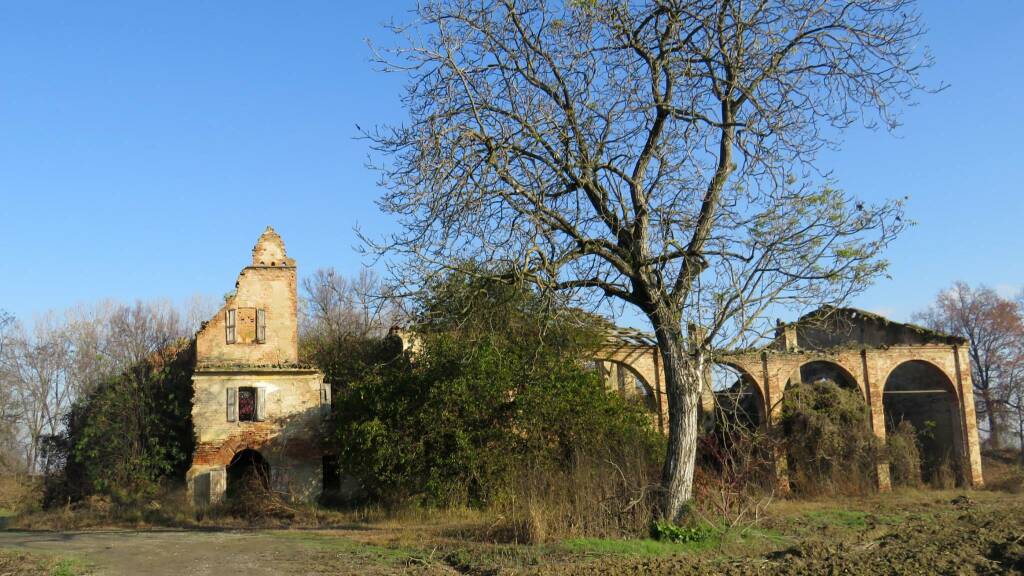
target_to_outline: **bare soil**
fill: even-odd
[[[353,525],[333,530],[180,530],[60,532],[0,532],[0,574],[54,574],[58,562],[62,574],[185,576],[193,575],[462,574],[600,575],[605,574],[773,574],[791,575],[844,574],[1024,574],[1024,495],[995,492],[921,491],[857,498],[836,498],[813,501],[778,501],[769,508],[767,517],[756,525],[727,531],[717,541],[695,545],[671,545],[648,541],[589,540],[529,545],[490,543],[471,537],[475,529],[482,535],[487,527],[450,521],[424,522],[385,521]]]

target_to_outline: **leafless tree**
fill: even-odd
[[[940,293],[929,308],[913,315],[915,320],[933,329],[961,336],[968,340],[974,390],[979,400],[977,404],[979,417],[988,421],[989,444],[996,449],[1001,447],[1004,434],[1004,412],[1014,388],[1014,383],[1019,380],[1024,342],[1024,318],[1016,302],[1001,296],[993,289],[983,286],[972,288],[964,282],[957,282],[951,288]]]
[[[217,312],[223,303],[222,299],[206,294],[202,294],[196,293],[188,299],[184,306],[184,329],[187,334],[194,335],[201,329],[202,324],[214,316]]]
[[[40,442],[44,437],[58,433],[64,416],[76,399],[88,394],[103,379],[126,370],[188,334],[177,310],[166,302],[136,303],[129,305],[105,301],[92,306],[80,306],[61,314],[51,311],[35,319],[30,330],[4,316],[0,334],[0,376],[4,382],[0,395],[0,418],[11,426],[14,440],[19,447],[20,458],[29,473],[40,472]]]
[[[349,279],[332,268],[321,268],[303,280],[302,311],[300,318],[300,330],[304,338],[332,338],[344,335],[350,335],[362,337],[384,335],[400,316],[394,300],[390,298],[378,276],[371,270],[363,268],[357,277]]]
[[[11,331],[15,322],[14,317],[5,311],[0,309],[0,472],[8,473],[17,471],[22,468],[19,464],[22,460],[17,448],[17,432],[16,425],[19,419],[20,412],[14,392],[14,379],[6,360],[10,351]]]
[[[12,391],[19,410],[19,431],[22,436],[21,443],[24,461],[30,475],[38,472],[40,440],[45,436],[55,434],[61,425],[61,419],[73,400],[73,389],[67,378],[70,355],[70,343],[55,314],[49,313],[36,319],[30,333],[18,324],[15,328],[6,364],[13,383]]]
[[[836,189],[817,158],[820,149],[836,144],[844,128],[856,123],[894,128],[901,108],[922,86],[918,74],[931,58],[918,44],[924,30],[912,0],[426,0],[417,4],[413,23],[396,27],[397,47],[375,51],[383,69],[405,74],[407,123],[367,130],[386,189],[380,207],[400,220],[403,232],[368,242],[374,251],[404,255],[397,263],[416,282],[466,261],[484,262],[493,269],[582,299],[611,299],[640,309],[655,329],[666,373],[669,413],[669,449],[663,472],[666,517],[677,518],[691,496],[699,397],[705,365],[716,350],[765,334],[764,311],[841,302],[886,270],[880,252],[903,227],[899,201],[872,205]],[[685,325],[700,326],[689,336]]]

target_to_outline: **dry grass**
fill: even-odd
[[[499,520],[487,536],[495,540],[516,543],[538,543],[569,538],[592,537],[634,537],[646,534],[656,513],[659,488],[657,468],[643,459],[643,450],[619,452],[616,457],[578,456],[568,468],[557,467],[537,468],[523,471],[506,494],[492,508]]]
[[[1019,452],[1012,450],[1003,450],[999,451],[987,451],[983,453],[983,470],[985,481],[985,485],[988,490],[1007,492],[1013,494],[1019,494],[1024,493],[1024,463]]]

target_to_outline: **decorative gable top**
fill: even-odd
[[[279,234],[269,225],[259,238],[252,251],[253,257],[252,266],[291,267],[295,266],[295,261],[287,256],[285,246],[283,241]]]

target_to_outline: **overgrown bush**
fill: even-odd
[[[846,389],[829,380],[820,380],[815,382],[797,384],[787,388],[783,399],[779,430],[787,458],[789,483],[794,492],[803,494],[840,493],[863,493],[874,489],[876,482],[876,458],[880,451],[876,439],[870,430],[868,408],[859,391]]]
[[[643,530],[648,524],[663,442],[642,405],[605,390],[602,379],[582,361],[597,341],[598,327],[578,312],[554,305],[527,289],[513,284],[483,283],[467,277],[453,277],[433,289],[421,305],[417,352],[409,356],[385,340],[371,354],[376,364],[350,372],[336,393],[332,446],[337,449],[342,473],[359,479],[366,499],[393,504],[410,501],[444,507],[463,506],[502,509],[515,532],[530,532],[525,539],[536,540],[553,533]],[[353,364],[339,360],[334,365],[348,369]]]
[[[118,503],[131,503],[152,497],[163,481],[184,479],[194,443],[191,419],[192,376],[195,354],[194,342],[188,342],[160,352],[119,375],[100,382],[92,392],[79,400],[65,418],[64,432],[47,443],[47,461],[54,464],[47,479],[45,503],[61,505],[92,495],[108,496]]]
[[[891,481],[894,486],[919,487],[922,483],[921,457],[917,431],[909,421],[901,420],[894,429],[887,433],[886,448],[889,464]]]

